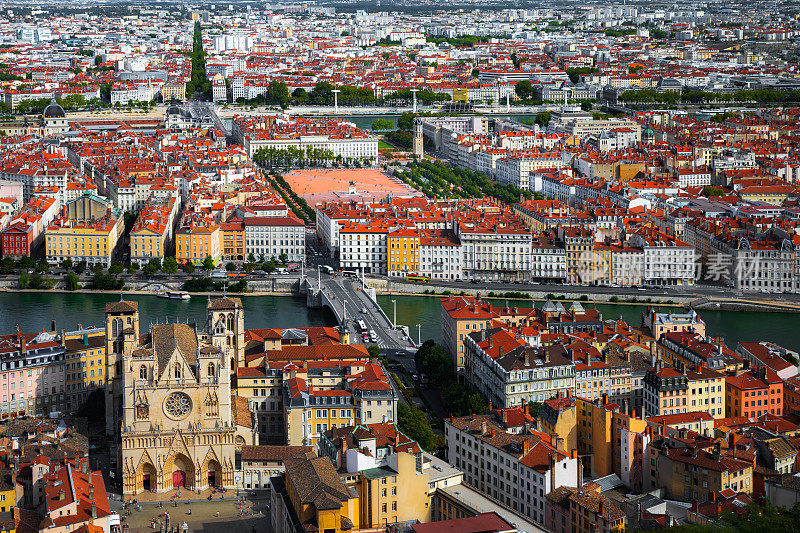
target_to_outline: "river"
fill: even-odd
[[[24,333],[50,328],[51,320],[56,319],[57,328],[76,329],[78,324],[99,327],[103,325],[105,303],[119,299],[119,294],[45,293],[19,293],[1,292],[0,297],[0,334],[11,334],[17,324]],[[800,351],[800,334],[797,329],[800,318],[797,314],[781,313],[725,311],[699,311],[700,316],[706,321],[708,335],[724,337],[729,347],[734,349],[739,341],[769,340],[792,350]],[[304,300],[287,296],[242,297],[245,312],[245,324],[248,328],[317,326],[334,325],[334,317],[329,311],[322,309],[306,309]],[[391,300],[396,300],[397,323],[409,326],[412,338],[417,339],[417,324],[421,325],[421,336],[423,340],[430,338],[440,341],[440,306],[438,298],[426,297],[381,295],[377,299],[389,318],[393,318],[394,308]],[[168,300],[146,295],[125,295],[126,299],[136,300],[139,304],[141,326],[166,320],[195,321],[201,328],[205,322],[206,297],[195,296],[189,301]],[[597,305],[606,319],[621,315],[631,325],[640,325],[643,305]],[[510,301],[510,305],[528,306],[530,301]],[[504,305],[504,300],[497,300],[498,305]]]

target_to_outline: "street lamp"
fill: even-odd
[[[421,324],[416,324],[416,325],[418,329],[418,345],[421,346]]]
[[[396,316],[396,300],[394,299],[392,299],[393,307],[393,328],[396,329],[396,323],[397,325]]]

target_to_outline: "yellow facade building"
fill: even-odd
[[[431,506],[428,491],[429,476],[418,470],[416,457],[409,453],[402,452],[389,455],[386,465],[362,471],[357,481],[360,505],[360,522],[363,528],[383,528],[395,523],[417,520],[423,523],[430,521]]]
[[[85,261],[90,267],[98,264],[108,267],[111,263],[118,239],[123,229],[123,222],[121,217],[108,216],[92,221],[79,222],[64,218],[59,218],[48,227],[45,234],[46,250],[46,259],[52,263],[59,263],[70,258],[74,263]]]
[[[85,402],[89,394],[97,389],[103,389],[105,385],[106,351],[106,340],[104,327],[95,329],[81,329],[71,332],[65,332],[65,378],[67,410],[75,410]]]
[[[420,267],[420,243],[418,231],[412,229],[400,228],[387,234],[388,266],[388,275],[400,277],[411,275],[418,275]]]
[[[214,265],[218,264],[222,257],[220,225],[209,221],[199,221],[199,222],[182,225],[176,232],[176,248],[175,257],[179,264],[190,262],[200,266],[208,255],[214,260]]]

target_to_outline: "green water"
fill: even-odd
[[[57,328],[75,329],[79,323],[85,326],[103,326],[105,303],[120,299],[118,294],[16,293],[0,293],[0,334],[11,334],[17,324],[25,333],[50,328],[51,320],[56,319]],[[699,311],[706,323],[708,335],[723,336],[732,349],[740,341],[769,340],[793,350],[800,350],[800,315],[788,313],[770,313],[726,311]],[[330,311],[307,309],[304,300],[286,296],[242,297],[245,313],[245,326],[250,328],[334,325],[334,318]],[[381,296],[377,299],[391,320],[394,314],[392,300],[396,300],[397,322],[409,326],[413,339],[417,339],[417,324],[421,325],[421,338],[440,340],[440,305],[437,297]],[[140,311],[140,323],[144,326],[151,322],[168,320],[195,321],[201,328],[205,322],[206,297],[196,296],[189,301],[170,300],[141,295],[126,295],[126,299],[138,301]],[[630,324],[639,325],[644,307],[631,305],[598,305],[605,318],[613,318],[620,315]],[[528,306],[530,301],[510,301],[511,305]],[[497,300],[498,305],[504,305],[504,300]]]

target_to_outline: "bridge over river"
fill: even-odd
[[[307,306],[313,308],[326,307],[332,310],[339,324],[349,327],[351,342],[355,343],[374,344],[380,347],[382,352],[403,351],[416,351],[416,345],[410,337],[405,326],[397,327],[377,303],[374,288],[368,286],[362,277],[356,276],[349,277],[339,274],[330,275],[317,269],[311,269],[301,278],[299,287],[300,293],[305,295]],[[374,332],[374,339],[363,338],[363,333],[357,324],[360,319],[365,323],[367,333]]]

